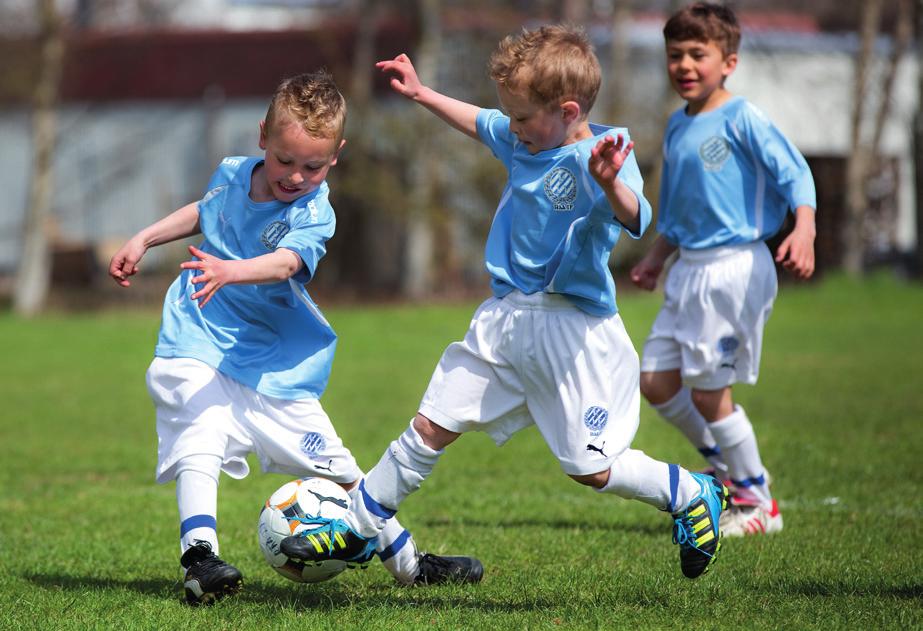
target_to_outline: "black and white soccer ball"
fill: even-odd
[[[316,517],[332,519],[344,518],[348,511],[350,499],[346,491],[336,483],[322,478],[308,477],[288,482],[273,493],[263,506],[258,522],[258,535],[259,545],[269,565],[283,576],[295,582],[314,583],[330,580],[347,568],[347,562],[331,559],[315,563],[289,558],[281,552],[280,546],[283,539],[302,531],[316,528],[317,524],[305,523],[305,519]]]

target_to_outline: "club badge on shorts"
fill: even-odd
[[[600,435],[606,426],[608,419],[608,411],[602,407],[596,406],[592,406],[586,410],[583,419],[585,425],[590,431],[592,437],[596,437]]]
[[[326,440],[320,433],[314,432],[307,432],[302,438],[300,442],[300,448],[305,454],[312,458],[316,458],[326,449]]]

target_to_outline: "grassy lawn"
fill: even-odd
[[[0,443],[0,629],[337,629],[476,628],[480,629],[823,628],[923,628],[923,465],[923,288],[878,276],[860,284],[833,277],[813,286],[783,286],[767,331],[759,385],[735,391],[754,423],[785,519],[785,531],[769,539],[727,540],[713,572],[694,582],[681,577],[668,517],[642,504],[599,495],[566,479],[535,430],[524,431],[500,450],[483,434],[467,435],[450,448],[431,478],[404,506],[399,516],[425,550],[478,555],[488,569],[482,585],[402,590],[379,564],[313,587],[288,582],[265,565],[256,543],[256,520],[262,501],[287,478],[256,473],[239,482],[223,476],[218,509],[222,556],[245,572],[245,591],[211,608],[191,609],[182,604],[174,485],[155,485],[156,437],[144,376],[157,333],[159,313],[141,312],[48,316],[30,322],[0,314]],[[369,468],[410,420],[443,347],[463,335],[474,305],[326,309],[341,341],[324,406],[362,466]],[[658,458],[698,468],[704,464],[681,436],[642,404],[642,422],[634,446]],[[657,295],[624,294],[619,300],[626,325],[639,348],[659,304]]]

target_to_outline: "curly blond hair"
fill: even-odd
[[[269,106],[264,123],[264,131],[268,136],[279,125],[290,123],[298,124],[308,135],[317,138],[333,138],[338,142],[342,139],[345,127],[347,110],[345,100],[333,80],[332,76],[325,69],[314,72],[297,75],[283,80],[276,89]]]
[[[488,65],[490,78],[513,93],[525,94],[534,104],[546,107],[552,107],[569,100],[577,102],[584,116],[589,112],[595,102],[601,83],[601,69],[591,43],[582,29],[568,25],[550,25],[531,30],[525,29],[517,35],[509,35],[501,41],[491,57]]]

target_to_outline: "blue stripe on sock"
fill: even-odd
[[[397,511],[388,508],[380,504],[366,492],[365,488],[364,479],[360,484],[359,488],[364,505],[367,510],[375,515],[384,519],[389,519],[395,515]]]
[[[678,489],[679,477],[679,467],[675,464],[668,464],[670,492],[670,500],[666,510],[671,514],[675,512],[676,498]]]
[[[765,485],[765,475],[762,474],[756,477],[752,477],[741,480],[732,479],[733,485],[744,488],[748,488],[752,486],[760,486]]]
[[[720,455],[722,450],[716,445],[712,447],[702,447],[698,449],[699,453],[706,458]]]
[[[410,538],[410,533],[405,529],[394,541],[393,543],[378,553],[379,558],[382,562],[386,561],[396,555],[406,544]]]
[[[216,531],[217,527],[216,517],[211,515],[202,514],[190,517],[180,523],[180,536],[183,537],[190,531],[197,528],[210,528]]]

